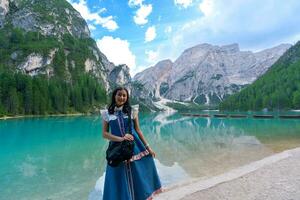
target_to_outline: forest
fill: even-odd
[[[255,81],[255,82],[241,90],[239,93],[234,94],[221,103],[218,107],[222,110],[236,110],[240,111],[269,109],[270,110],[277,110],[300,109],[300,42],[298,42],[288,50],[273,64],[269,70]]]

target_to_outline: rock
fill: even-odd
[[[33,53],[26,57],[26,59],[25,62],[24,62],[18,66],[18,68],[24,71],[28,74],[35,73],[33,72],[43,67],[45,64],[46,63],[42,55],[34,53]]]
[[[134,80],[139,82],[147,87],[148,95],[149,96],[154,98],[159,99],[162,93],[161,88],[166,87],[164,88],[169,87],[167,81],[170,74],[168,73],[173,69],[171,69],[173,64],[171,60],[163,60],[158,63],[154,66],[147,69],[141,73],[137,73],[134,78]]]
[[[10,59],[16,60],[18,56],[18,52],[16,51],[17,52],[13,52],[10,57],[12,58]]]
[[[109,76],[109,80],[113,83],[119,86],[124,86],[128,85],[131,81],[131,77],[129,71],[129,67],[127,65],[123,64],[116,67],[110,72]]]
[[[90,38],[90,32],[87,25],[85,21],[80,15],[70,4],[63,0],[60,1],[60,6],[56,5],[57,2],[51,1],[42,0],[36,1],[27,1],[26,3],[16,0],[11,2],[11,6],[16,8],[8,13],[6,7],[8,0],[4,0],[0,5],[0,11],[4,9],[4,14],[9,14],[5,22],[7,23],[11,22],[15,28],[20,28],[26,31],[38,31],[43,35],[47,35],[56,36],[60,38],[63,35],[68,33],[75,37],[80,38]],[[67,7],[62,7],[61,5],[65,5]],[[1,19],[1,13],[0,15],[0,21]]]
[[[4,20],[6,15],[9,11],[9,1],[7,0],[1,0],[0,3],[0,28],[2,28],[4,23]]]

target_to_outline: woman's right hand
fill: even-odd
[[[133,135],[129,134],[125,134],[125,136],[123,136],[123,138],[124,140],[133,141],[134,139]]]

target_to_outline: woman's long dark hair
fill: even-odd
[[[129,113],[131,113],[131,108],[129,100],[129,94],[128,90],[124,87],[117,87],[113,92],[112,94],[111,103],[108,108],[108,110],[109,114],[113,114],[115,109],[116,105],[115,97],[118,91],[123,90],[125,90],[127,94],[127,100],[124,104],[122,109],[123,113],[126,113],[129,117]]]

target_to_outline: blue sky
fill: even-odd
[[[90,28],[92,38],[96,41],[99,48],[108,58],[112,62],[117,65],[125,63],[129,66],[131,75],[133,75],[149,67],[154,65],[159,61],[165,59],[171,59],[173,62],[187,48],[203,43],[208,43],[216,45],[224,45],[234,43],[239,43],[241,50],[249,50],[256,51],[275,46],[282,43],[289,43],[293,44],[300,39],[300,0],[243,0],[68,0],[87,22]]]

